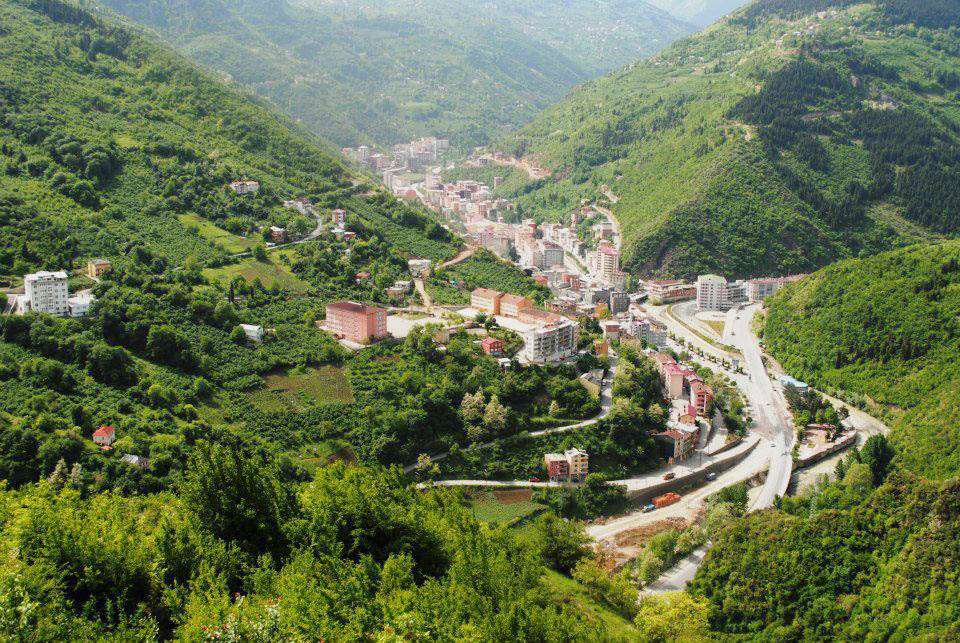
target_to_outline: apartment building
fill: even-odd
[[[382,339],[388,336],[386,321],[387,313],[386,309],[353,302],[343,301],[329,303],[326,308],[326,327],[332,334],[360,343],[365,343]]]
[[[752,302],[763,301],[768,297],[774,294],[780,289],[786,285],[803,279],[806,275],[801,274],[786,277],[768,278],[762,278],[750,280],[745,283],[746,295],[747,299]]]
[[[523,356],[529,363],[543,363],[557,361],[567,358],[575,354],[579,337],[579,325],[572,321],[564,319],[563,321],[558,321],[525,330],[522,334],[524,341]]]
[[[728,282],[723,276],[711,275],[699,275],[697,283],[697,303],[700,311],[725,311],[740,303],[747,302],[747,285],[744,281]]]
[[[630,308],[630,298],[628,294],[624,292],[616,291],[609,294],[609,308],[611,313],[615,315],[625,312]]]
[[[341,209],[334,209],[331,213],[332,224],[338,228],[344,228],[346,221],[346,214],[345,210]]]
[[[522,311],[532,308],[533,304],[531,300],[525,297],[509,294],[504,294],[500,301],[500,315],[519,319]]]
[[[484,288],[478,288],[471,293],[471,308],[487,315],[499,315],[501,311],[501,303],[504,293]]]
[[[551,482],[569,481],[574,482],[582,482],[589,473],[589,457],[586,452],[577,448],[571,448],[562,453],[547,453],[544,457],[548,477]]]
[[[690,402],[697,410],[700,415],[705,416],[709,416],[714,398],[714,393],[713,389],[702,381],[693,380],[689,382],[690,396]]]
[[[542,241],[537,241],[537,246],[536,253],[538,261],[537,265],[542,269],[548,269],[556,265],[563,265],[564,261],[564,253],[563,248],[556,244]]]
[[[22,312],[34,311],[46,313],[57,316],[66,316],[70,313],[67,272],[61,271],[53,272],[42,271],[26,275],[24,279],[25,293],[22,304],[17,304],[25,308]]]

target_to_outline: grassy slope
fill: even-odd
[[[574,2],[562,8],[488,1],[483,7],[441,0],[426,3],[395,0],[358,10],[356,3],[248,1],[241,6],[220,0],[165,0],[148,4],[135,0],[108,0],[103,4],[156,30],[197,61],[228,74],[269,99],[325,137],[339,145],[392,144],[419,135],[443,135],[462,145],[476,145],[526,122],[577,83],[641,55],[648,55],[689,31],[689,26],[648,5],[616,7],[612,3]],[[592,23],[588,33],[581,28],[583,16],[590,13]]]
[[[894,96],[900,105],[928,116],[931,128],[955,150],[960,113],[949,89],[931,82],[922,70],[942,70],[957,65],[954,36],[940,32],[933,40],[907,28],[900,28],[896,38],[875,36],[874,13],[863,5],[846,9],[822,25],[819,45],[810,37],[777,43],[784,34],[807,29],[807,18],[769,16],[750,25],[726,20],[670,47],[650,61],[581,86],[530,125],[501,143],[507,151],[534,155],[554,171],[554,179],[533,190],[515,190],[522,205],[561,211],[577,207],[579,196],[597,197],[599,184],[607,184],[623,199],[613,207],[624,228],[626,260],[643,273],[688,276],[711,269],[737,276],[815,269],[836,258],[881,250],[931,233],[920,225],[905,230],[902,200],[886,195],[873,201],[867,214],[851,222],[832,223],[821,207],[812,206],[786,177],[792,171],[830,202],[842,203],[848,182],[870,185],[870,154],[864,150],[860,131],[842,118],[828,124],[828,136],[820,136],[828,166],[814,169],[798,159],[795,144],[774,144],[772,156],[762,142],[761,125],[742,121],[730,111],[745,98],[753,96],[778,71],[798,64],[794,48],[806,42],[815,57],[845,78],[853,74],[841,53],[824,46],[848,37],[846,28],[853,25],[855,34],[843,47],[860,47],[867,58],[895,68],[900,76],[888,82],[858,71],[864,83],[872,82]],[[829,108],[847,94],[842,106],[850,114],[870,103],[861,83],[857,92],[802,92],[801,115]],[[762,7],[772,3],[762,0],[751,6]]]
[[[838,263],[787,289],[771,301],[764,332],[771,352],[792,374],[824,388],[831,387],[867,396],[892,411],[892,437],[903,465],[916,472],[939,479],[960,473],[960,322],[960,242],[955,241],[929,246],[918,246],[866,259]]]

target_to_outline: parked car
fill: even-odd
[[[717,473],[713,472],[711,472],[705,477],[709,481],[713,481],[717,479]]]
[[[666,480],[671,480],[675,478],[675,473],[671,472],[671,473],[664,474],[663,479]]]
[[[647,504],[642,507],[642,512],[647,513],[651,512],[655,510],[655,506],[652,504]]]
[[[541,482],[539,478],[535,477],[530,477],[528,480],[528,482],[535,483]]]

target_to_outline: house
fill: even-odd
[[[500,339],[492,337],[488,337],[481,341],[481,347],[486,354],[495,357],[501,357],[503,353],[503,343]]]
[[[106,446],[108,447],[114,443],[116,439],[116,432],[114,426],[100,426],[93,434],[93,439],[94,443],[102,447]]]
[[[236,181],[230,184],[231,189],[238,195],[255,194],[260,190],[260,184],[255,181],[242,180],[244,181]]]
[[[332,213],[332,222],[335,227],[340,228],[344,228],[346,221],[346,214],[345,210],[341,209],[333,209],[331,215]]]
[[[84,292],[68,299],[69,316],[74,318],[83,317],[87,315],[92,304],[96,299],[93,295],[88,292]]]
[[[360,343],[366,343],[379,340],[388,336],[386,323],[387,313],[386,309],[359,303],[346,301],[328,303],[326,310],[326,325],[328,330],[335,335]]]
[[[532,308],[533,304],[531,300],[525,297],[511,294],[504,294],[500,301],[500,315],[519,319],[521,311]]]
[[[503,293],[485,288],[478,288],[471,293],[471,308],[487,315],[496,315],[500,314],[500,308],[501,300],[504,295]]]
[[[408,267],[412,276],[417,277],[421,277],[426,273],[428,277],[432,266],[432,261],[428,259],[412,259],[408,261]]]
[[[358,285],[363,283],[371,278],[371,273],[364,271],[362,271],[355,274],[355,280]]]
[[[280,227],[275,226],[271,226],[269,230],[270,236],[275,242],[285,242],[287,239],[287,234],[285,229]]]
[[[679,411],[678,423],[683,424],[692,425],[696,424],[697,410],[695,406],[689,403],[684,403]]]
[[[598,357],[604,357],[609,355],[609,344],[605,341],[599,340],[595,340],[593,346],[594,354]]]
[[[240,324],[240,328],[242,329],[247,340],[254,343],[262,342],[264,337],[264,330],[262,326],[258,325]]]
[[[544,460],[547,470],[548,479],[552,482],[556,482],[569,480],[569,464],[563,454],[549,453],[544,455]]]
[[[150,462],[148,458],[141,456],[130,454],[126,454],[119,459],[123,462],[130,464],[139,468],[143,471],[148,470]]]
[[[621,329],[620,323],[616,321],[608,321],[601,322],[601,327],[603,331],[604,340],[610,341],[619,340]]]
[[[88,262],[87,267],[87,274],[92,279],[98,279],[113,268],[112,263],[102,258],[97,258]]]

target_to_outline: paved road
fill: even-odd
[[[596,424],[610,414],[613,404],[612,392],[614,379],[618,369],[619,358],[612,349],[609,356],[610,362],[610,372],[606,381],[610,384],[602,384],[600,392],[601,410],[598,415],[590,419],[572,424],[539,431],[531,432],[530,436],[539,436],[556,433],[561,433]],[[479,481],[454,480],[434,483],[449,486],[472,486]],[[470,450],[486,448],[493,445],[497,441],[492,441],[469,448]],[[448,456],[448,452],[431,456],[431,461],[442,460]],[[419,465],[415,463],[404,467],[404,473],[410,473]],[[499,485],[487,484],[491,481],[480,481],[481,485],[494,486]],[[504,482],[503,485],[513,486],[519,483]]]

